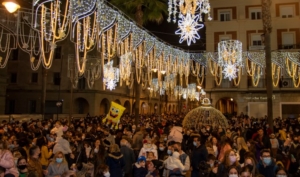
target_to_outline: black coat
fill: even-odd
[[[123,156],[120,152],[118,153],[109,153],[105,160],[107,165],[109,166],[110,177],[123,177],[123,170],[125,166],[125,161]]]
[[[206,162],[207,160],[208,152],[205,145],[201,145],[197,148],[196,146],[192,153],[191,160],[191,165],[193,169],[193,171],[196,170],[194,171],[199,171],[199,165],[201,161],[202,161]]]

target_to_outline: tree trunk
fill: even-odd
[[[138,25],[141,26],[143,25],[143,15],[142,6],[140,6],[142,5],[138,6],[135,14],[135,17]]]
[[[141,88],[141,84],[138,83],[136,79],[135,80],[135,122],[136,126],[138,125],[140,117],[139,115],[140,105],[140,100]],[[141,81],[142,83],[142,80]]]
[[[262,0],[262,19],[263,23],[265,40],[264,43],[265,47],[266,73],[266,79],[267,99],[267,110],[268,122],[269,126],[273,131],[273,107],[272,103],[273,89],[272,70],[272,66],[271,47],[271,33],[272,29],[271,20],[271,0]]]
[[[45,117],[45,107],[46,97],[47,81],[47,74],[48,70],[43,67],[42,68],[42,72],[43,76],[42,83],[42,94],[41,109],[42,118],[44,121]]]

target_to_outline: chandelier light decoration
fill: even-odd
[[[167,20],[169,22],[173,21],[175,24],[177,20],[177,13],[178,15],[178,23],[179,29],[174,33],[180,35],[180,38],[179,43],[182,43],[183,41],[187,41],[187,45],[190,46],[191,42],[191,41],[196,42],[196,39],[200,39],[200,35],[198,33],[199,30],[204,27],[204,25],[198,23],[203,21],[202,16],[204,14],[208,14],[208,20],[212,20],[211,16],[210,15],[210,5],[209,0],[169,0],[168,2],[168,6],[169,16]]]
[[[242,43],[240,41],[236,40],[225,40],[227,41],[222,41],[218,43],[218,64],[220,67],[221,65],[223,69],[222,73],[224,74],[224,79],[228,78],[229,80],[230,81],[237,78],[238,77],[240,77],[240,73],[241,67],[243,67],[242,47]]]
[[[104,90],[105,88],[105,87],[110,90],[114,90],[117,85],[117,84],[119,81],[120,76],[120,72],[119,68],[113,67],[113,61],[110,61],[104,65],[103,76]]]
[[[120,86],[122,86],[122,81],[124,81],[125,82],[127,86],[131,83],[132,83],[131,80],[131,73],[132,61],[133,63],[132,59],[133,57],[131,52],[125,54],[120,57],[120,64],[119,68],[120,74]]]

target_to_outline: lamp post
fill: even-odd
[[[267,109],[268,123],[271,129],[273,130],[273,111],[272,98],[273,90],[272,71],[272,67],[271,48],[271,36],[270,36],[272,31],[271,16],[271,0],[262,0],[262,19],[264,31],[264,33],[262,36],[262,42],[263,42],[265,46],[265,50],[266,72],[266,81],[267,101]]]

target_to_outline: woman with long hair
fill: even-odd
[[[221,143],[220,141],[221,146],[219,155],[218,159],[221,163],[222,162],[224,158],[225,152],[231,149],[232,149],[230,142],[230,139],[228,137],[224,136],[221,137]]]
[[[231,150],[227,150],[225,153],[223,160],[221,164],[219,164],[217,173],[217,177],[227,177],[228,172],[229,174],[230,167],[234,166],[235,167],[238,169],[240,169],[240,165],[237,159],[237,154],[234,150],[230,149]]]
[[[53,161],[49,164],[48,168],[48,172],[47,177],[58,176],[60,176],[64,174],[64,173],[69,171],[68,164],[65,158],[63,153],[59,151],[60,152],[57,152],[54,156]]]
[[[7,149],[7,145],[5,141],[1,140],[0,141],[0,166],[6,169],[5,171],[5,175],[10,174],[15,175],[13,176],[18,176],[18,171],[15,164],[14,158],[11,152]]]
[[[105,148],[102,144],[100,139],[97,139],[94,144],[94,146],[91,152],[91,162],[92,160],[95,166],[96,167],[97,167],[102,164],[105,164]],[[96,169],[95,172],[96,174]]]
[[[253,170],[251,166],[245,166],[240,170],[239,175],[239,177],[250,177],[254,176],[252,172],[252,170]]]
[[[52,149],[48,149],[48,144],[47,139],[43,136],[39,138],[38,138],[36,142],[37,145],[37,147],[38,145],[41,150],[40,162],[41,162],[43,169],[46,169],[49,164],[48,158],[49,159],[52,155]]]

